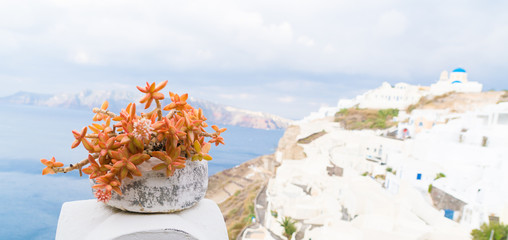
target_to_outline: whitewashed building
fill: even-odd
[[[397,118],[399,122],[397,126],[397,133],[396,137],[399,139],[405,139],[414,137],[418,133],[432,129],[436,124],[444,124],[447,118],[453,117],[453,115],[450,115],[448,110],[430,109],[417,109],[408,114],[402,111]]]
[[[454,91],[459,92],[473,93],[482,91],[483,85],[478,82],[469,81],[465,70],[461,68],[457,68],[449,74],[446,70],[442,72],[438,81],[430,86],[411,85],[406,83],[398,83],[393,86],[387,82],[383,82],[381,86],[375,89],[366,92],[353,99],[340,99],[337,106],[339,108],[347,108],[355,106],[362,108],[384,109],[389,108],[406,109],[409,105],[417,103],[422,96],[433,95],[441,95],[445,93]]]
[[[381,86],[373,90],[371,90],[362,95],[359,104],[359,108],[366,108],[383,109],[390,108],[405,109],[410,105],[415,103],[419,101],[419,99],[427,93],[428,88],[419,86],[412,85],[405,83],[398,83],[393,86],[386,82],[384,82]]]
[[[453,219],[470,228],[478,228],[481,224],[489,221],[489,216],[496,216],[503,222],[508,221],[508,201],[508,192],[502,183],[507,182],[508,164],[505,160],[507,156],[505,149],[508,143],[508,103],[501,103],[485,107],[480,110],[461,114],[440,115],[438,111],[434,110],[434,121],[440,124],[414,135],[414,139],[407,142],[408,158],[402,162],[388,164],[397,170],[397,176],[389,175],[385,184],[389,192],[397,193],[400,181],[409,182],[415,187],[423,192],[431,184],[440,191],[463,203],[461,209],[447,209],[443,206],[442,211],[451,211]],[[417,119],[422,115],[433,117],[432,110],[418,112],[410,119]],[[447,176],[436,180],[437,173],[443,173]],[[448,121],[440,122],[444,119]]]

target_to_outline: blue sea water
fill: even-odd
[[[66,164],[74,163],[86,158],[87,152],[81,146],[75,149],[69,148],[74,139],[70,130],[78,130],[85,126],[90,124],[93,113],[87,111],[33,106],[0,104],[0,188],[1,192],[0,197],[0,239],[54,239],[58,218],[62,202],[93,198],[87,176],[80,177],[77,172],[47,176],[42,176],[41,171],[44,167],[40,162],[41,158],[49,159],[54,156],[57,160]],[[210,153],[214,159],[209,162],[209,175],[224,170],[261,155],[273,153],[284,130],[264,130],[231,126],[219,126],[229,128],[223,135],[227,144],[213,147]]]

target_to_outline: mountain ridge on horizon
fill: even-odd
[[[87,89],[76,93],[45,94],[22,91],[4,97],[0,97],[0,103],[64,108],[72,108],[77,109],[90,110],[94,107],[99,107],[106,99],[109,103],[109,109],[114,112],[118,112],[130,102],[138,102],[141,97],[133,92],[129,91],[99,90],[91,90]],[[291,122],[291,120],[272,114],[241,109],[216,103],[206,100],[189,97],[188,102],[194,107],[203,109],[204,115],[208,118],[211,123],[270,130],[277,129],[285,129]],[[161,104],[165,105],[170,103],[170,99],[164,99]]]

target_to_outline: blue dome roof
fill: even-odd
[[[466,71],[464,69],[460,68],[457,68],[451,72],[461,72],[465,73]]]

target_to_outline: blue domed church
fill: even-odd
[[[443,71],[440,76],[440,78],[437,83],[432,84],[430,90],[432,94],[437,95],[443,94],[449,92],[455,91],[456,92],[481,92],[483,85],[477,82],[468,81],[467,77],[467,73],[465,69],[461,68],[455,68],[449,75],[447,71]]]

